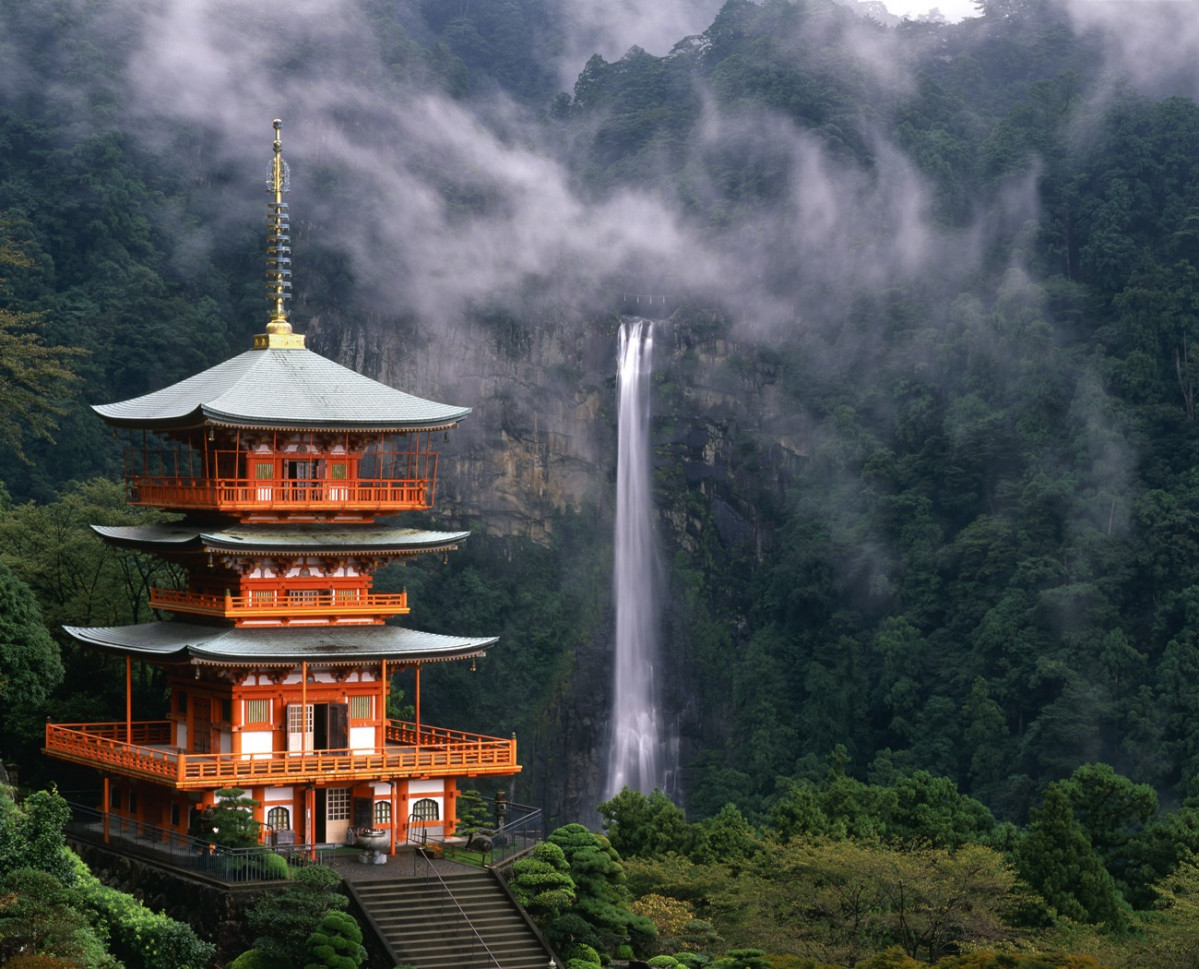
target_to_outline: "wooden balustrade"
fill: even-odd
[[[126,477],[127,500],[132,504],[155,507],[185,509],[189,508],[243,511],[265,510],[284,511],[372,510],[385,511],[425,510],[432,507],[435,478],[349,480],[272,478],[264,479],[155,476],[134,474]]]
[[[387,616],[407,614],[409,610],[406,593],[362,593],[357,589],[321,591],[314,590],[274,591],[268,595],[213,595],[155,587],[150,590],[150,608],[215,616],[239,620],[266,618],[285,619],[303,617],[326,616],[330,618],[345,617],[377,617],[380,622]]]
[[[518,772],[515,741],[421,725],[419,736],[415,724],[390,721],[386,730],[387,738],[410,738],[407,742],[371,749],[348,749],[231,754],[187,753],[169,748],[171,725],[168,721],[134,723],[126,741],[126,723],[47,724],[44,752],[61,759],[128,776],[148,778],[178,789],[202,789],[238,785],[370,780],[391,777],[453,777],[495,774],[505,776]]]

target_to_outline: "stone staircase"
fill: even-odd
[[[485,870],[350,884],[346,886],[395,963],[422,969],[548,969],[552,955],[493,871]]]

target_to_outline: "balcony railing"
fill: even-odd
[[[133,474],[126,477],[127,499],[131,504],[174,509],[203,509],[227,511],[364,511],[391,512],[432,508],[435,478],[383,479],[340,481],[322,478],[303,479],[213,478],[141,475]]]
[[[290,619],[324,617],[332,621],[338,619],[373,618],[381,623],[385,617],[410,613],[406,593],[367,594],[354,590],[315,591],[311,590],[240,596],[199,594],[183,590],[152,588],[150,592],[150,608],[227,618],[240,622],[257,619],[275,619],[282,624]]]
[[[507,776],[518,772],[515,738],[503,739],[420,725],[389,720],[385,747],[251,753],[187,753],[170,747],[171,725],[170,721],[133,722],[127,732],[125,723],[47,724],[44,753],[57,758],[128,776],[145,778],[179,789],[202,789],[263,784],[353,781],[399,777]]]
[[[241,882],[286,879],[292,877],[295,869],[315,864],[332,864],[338,846],[329,844],[295,845],[231,849],[138,820],[68,801],[71,813],[64,830],[74,838],[126,854],[142,857],[223,882]],[[285,865],[278,864],[278,857],[285,861]]]

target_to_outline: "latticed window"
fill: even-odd
[[[374,811],[374,823],[381,825],[387,825],[391,823],[392,817],[391,805],[389,801],[381,800],[375,802]]]
[[[245,700],[245,722],[250,723],[271,723],[271,701],[267,699]]]
[[[350,816],[350,789],[345,787],[340,789],[328,789],[326,797],[326,816],[328,821],[335,821],[348,820]]]
[[[266,815],[266,822],[268,826],[275,830],[286,830],[290,828],[290,812],[288,808],[276,806],[269,809]]]
[[[423,798],[412,804],[412,818],[418,821],[434,821],[439,820],[439,806],[437,802],[430,798]]]
[[[370,719],[373,714],[372,696],[351,696],[349,699],[349,716],[353,719]]]

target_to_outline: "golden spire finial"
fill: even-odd
[[[283,194],[289,191],[290,172],[282,156],[281,119],[275,119],[273,123],[275,134],[273,145],[274,153],[267,187],[272,199],[268,204],[267,267],[267,297],[273,303],[271,318],[262,335],[255,337],[255,348],[304,348],[304,336],[295,334],[287,316],[286,303],[291,297],[291,257],[288,204],[283,201]]]

